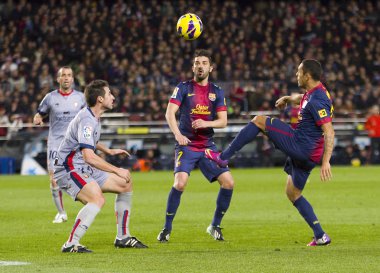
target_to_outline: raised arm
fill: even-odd
[[[283,109],[286,105],[288,103],[299,104],[303,96],[303,94],[294,94],[290,96],[284,96],[280,98],[276,101],[275,106],[276,108]]]

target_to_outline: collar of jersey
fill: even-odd
[[[58,91],[62,96],[66,96],[70,95],[73,91],[73,89],[68,93],[63,93],[59,88]]]
[[[306,92],[309,94],[313,93],[315,91],[320,88],[323,88],[323,84],[321,83],[318,84],[318,85]]]
[[[95,116],[91,109],[89,108],[91,107],[87,107],[88,111],[92,114],[91,115],[95,117]]]

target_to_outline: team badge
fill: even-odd
[[[83,130],[83,134],[84,138],[88,139],[91,138],[92,132],[92,127],[88,126],[85,126]]]
[[[319,118],[323,118],[327,116],[327,113],[325,109],[322,109],[318,111],[319,116],[321,117]]]
[[[209,96],[208,97],[210,101],[215,101],[216,99],[216,94],[214,93],[209,93]]]
[[[177,96],[177,94],[179,89],[180,88],[176,87],[173,92],[171,98],[176,98]]]

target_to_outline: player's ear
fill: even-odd
[[[210,72],[214,71],[213,70],[213,66],[211,64],[209,71]]]

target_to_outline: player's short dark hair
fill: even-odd
[[[199,49],[195,51],[194,56],[194,60],[197,57],[204,56],[202,57],[207,57],[209,60],[210,64],[212,64],[212,59],[210,51],[209,51],[205,49]]]
[[[95,80],[91,82],[86,86],[84,93],[86,100],[88,106],[91,107],[96,105],[97,99],[99,96],[103,97],[105,96],[105,92],[104,87],[109,87],[109,85],[107,81],[103,80]]]
[[[64,66],[60,67],[57,73],[57,77],[60,77],[61,75],[62,70],[65,69],[70,69],[73,73],[73,69],[69,66]]]
[[[310,74],[313,80],[317,81],[321,80],[322,75],[323,71],[321,64],[317,60],[311,59],[306,59],[302,61],[303,67],[303,73],[306,74],[306,73]]]

